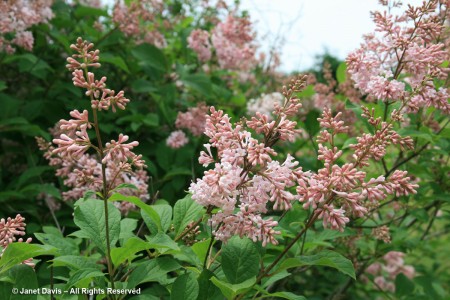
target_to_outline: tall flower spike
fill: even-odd
[[[87,130],[93,127],[98,128],[98,122],[97,113],[102,110],[107,110],[111,107],[114,113],[117,108],[124,109],[129,100],[124,95],[123,91],[116,93],[106,87],[106,76],[97,81],[93,72],[89,72],[91,67],[99,67],[99,51],[95,49],[93,44],[78,38],[76,43],[70,47],[77,52],[68,59],[67,68],[72,71],[74,85],[86,89],[86,95],[90,98],[93,111],[94,122],[90,122],[87,109],[82,112],[75,110],[70,113],[73,119],[60,121],[53,133],[56,137],[53,141],[58,147],[54,147],[39,140],[40,148],[45,151],[44,157],[49,160],[51,165],[57,167],[56,175],[63,178],[63,183],[69,189],[62,193],[63,200],[70,200],[79,199],[88,190],[101,191],[106,189],[106,193],[122,183],[133,184],[138,189],[122,189],[121,194],[137,196],[144,201],[149,199],[147,183],[148,179],[147,172],[142,169],[146,167],[143,157],[132,152],[133,148],[139,145],[138,141],[128,142],[129,137],[121,133],[117,141],[113,140],[105,145],[95,145],[91,143]],[[135,206],[133,204],[122,202],[117,205],[124,215]],[[103,156],[100,162],[96,155],[86,153],[89,148],[95,149],[97,153]]]

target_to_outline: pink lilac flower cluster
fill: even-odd
[[[253,43],[255,36],[253,32],[252,33],[251,23],[247,17],[236,17],[230,14],[225,21],[218,24],[212,31],[212,43],[215,49],[220,68],[226,69],[249,70],[255,63],[255,54],[256,48]]]
[[[445,66],[444,62],[449,60],[450,56],[441,38],[445,32],[444,22],[439,14],[439,10],[444,11],[447,3],[441,3],[443,7],[437,8],[438,0],[424,1],[421,6],[415,7],[408,5],[408,9],[402,14],[393,14],[394,7],[384,12],[374,12],[373,17],[376,27],[376,34],[369,34],[364,37],[365,41],[362,46],[347,57],[348,70],[355,85],[358,88],[372,100],[380,100],[390,103],[397,101],[401,101],[408,112],[417,112],[420,107],[434,107],[447,114],[450,113],[449,94],[448,88],[444,86],[439,87],[433,82],[437,79],[446,80],[449,69]],[[381,1],[382,4],[387,5],[387,1]],[[398,2],[394,6],[401,6]]]
[[[372,234],[377,240],[381,240],[385,243],[391,243],[391,239],[389,227],[385,225],[382,226],[378,227],[377,227],[372,230]]]
[[[92,7],[97,8],[101,8],[102,6],[101,0],[76,0],[77,2],[78,3],[84,6]]]
[[[266,115],[271,119],[273,118],[271,114],[275,103],[282,105],[284,100],[284,96],[278,92],[267,94],[263,94],[258,98],[254,99],[250,99],[247,104],[247,113],[252,116],[259,112]]]
[[[56,175],[64,178],[64,184],[71,189],[63,194],[64,199],[78,199],[88,190],[98,191],[104,189],[110,191],[122,183],[134,184],[138,189],[125,189],[120,192],[138,196],[143,200],[148,200],[147,185],[148,176],[144,169],[145,165],[141,155],[134,154],[132,149],[140,144],[135,141],[129,143],[129,136],[120,133],[117,139],[102,145],[97,115],[98,111],[111,109],[114,113],[117,108],[124,109],[129,100],[124,97],[123,91],[116,93],[106,87],[106,76],[95,80],[95,73],[89,72],[88,67],[99,67],[99,50],[93,50],[93,44],[78,38],[76,44],[70,47],[78,53],[67,59],[67,69],[72,70],[74,85],[87,89],[85,93],[91,101],[93,120],[89,119],[89,113],[86,109],[82,112],[75,110],[70,113],[72,120],[61,120],[55,133],[59,138],[52,139],[55,147],[41,139],[38,140],[40,148],[45,151],[45,157],[50,161],[50,165],[58,167]],[[92,142],[88,134],[88,129],[94,129],[97,137],[97,145]],[[131,206],[126,203],[119,207],[126,213]],[[87,153],[87,149],[94,149],[96,153],[91,155]]]
[[[208,107],[203,103],[198,103],[196,107],[191,107],[185,112],[178,112],[178,114],[175,122],[175,126],[178,130],[175,131],[170,134],[166,142],[168,146],[175,149],[179,148],[190,142],[186,135],[181,129],[185,129],[189,131],[192,135],[197,136],[202,135],[205,130],[206,116],[208,111]]]
[[[207,117],[205,133],[209,138],[209,143],[205,144],[206,151],[200,153],[199,161],[204,167],[213,164],[213,169],[204,172],[204,176],[191,184],[189,190],[192,194],[192,198],[198,203],[206,207],[211,211],[214,207],[220,210],[211,216],[210,223],[214,230],[215,237],[222,241],[227,241],[232,235],[246,236],[255,241],[260,240],[264,246],[268,243],[277,244],[275,235],[280,233],[274,229],[278,222],[270,218],[264,218],[264,214],[269,212],[269,202],[274,210],[289,210],[297,197],[291,191],[302,175],[301,169],[297,167],[298,164],[291,155],[287,155],[283,162],[273,159],[277,154],[272,147],[278,140],[290,140],[299,131],[295,129],[296,123],[287,119],[296,113],[301,106],[294,94],[304,86],[304,78],[294,82],[289,89],[285,88],[284,92],[285,100],[281,105],[275,105],[274,114],[277,120],[269,121],[269,116],[258,113],[252,119],[232,124],[229,116],[211,106],[210,113]],[[252,129],[258,134],[262,133],[264,137],[262,141],[258,140],[248,129]]]
[[[171,132],[169,136],[166,141],[167,146],[171,147],[169,148],[177,149],[182,147],[188,143],[190,141],[189,140],[186,135],[182,130],[178,130]]]
[[[353,87],[353,84],[349,78],[344,83],[338,83],[333,76],[331,66],[328,62],[324,62],[324,64],[322,72],[326,83],[322,83],[318,82],[313,74],[309,75],[309,79],[313,85],[315,93],[313,96],[314,107],[322,111],[325,108],[329,108],[333,111],[338,112],[342,112],[342,119],[348,123],[353,123],[357,120],[354,112],[345,108],[345,102],[340,99],[336,94],[338,92],[354,103],[360,103],[361,93]],[[349,129],[353,131],[353,128]]]
[[[79,159],[73,159],[54,153],[55,148],[52,143],[45,141],[42,137],[37,137],[38,146],[44,153],[44,157],[48,160],[50,165],[56,168],[56,176],[63,178],[63,185],[69,189],[62,193],[62,200],[69,201],[77,200],[82,197],[88,191],[98,191],[102,189],[103,180],[102,177],[102,167],[96,155],[84,153]],[[121,195],[136,196],[145,201],[149,200],[148,187],[148,182],[149,178],[147,172],[143,169],[131,169],[127,166],[119,163],[115,160],[110,160],[106,162],[106,168],[105,173],[107,181],[111,187],[115,187],[121,184],[133,184],[138,189],[125,188],[120,190]],[[134,208],[133,204],[123,201],[116,204],[123,214],[127,214],[129,210]],[[59,135],[61,131],[55,129],[55,138]]]
[[[47,23],[53,16],[51,6],[54,0],[35,0],[31,1],[25,0],[4,0],[0,2],[0,52],[4,51],[7,53],[11,54],[15,52],[14,45],[21,47],[29,51],[33,50],[34,38],[31,31],[27,30],[32,26],[41,23]],[[6,38],[6,35],[13,35],[12,39]]]
[[[128,37],[133,37],[137,43],[146,43],[151,44],[159,48],[165,48],[167,44],[164,36],[160,31],[160,25],[157,18],[163,14],[164,6],[164,2],[160,0],[137,0],[139,1],[134,1],[129,4],[122,3],[122,1],[117,1],[113,10],[113,20],[121,31]],[[163,27],[168,24],[163,23]]]
[[[382,121],[381,117],[375,118],[375,109],[370,110],[366,107],[362,107],[363,112],[362,116],[366,118],[368,122],[373,128],[374,134],[365,133],[358,137],[357,138],[357,144],[349,145],[354,151],[353,157],[356,160],[355,167],[368,166],[370,157],[378,161],[379,161],[385,156],[387,147],[392,144],[400,146],[401,150],[408,149],[414,149],[414,141],[409,136],[405,137],[401,137],[394,129],[392,122],[404,119],[400,111],[394,110],[391,115],[391,122]],[[399,174],[403,171],[396,170],[394,174]]]
[[[231,12],[224,21],[218,22],[210,34],[208,31],[200,29],[193,30],[188,38],[188,46],[196,52],[200,61],[205,62],[209,61],[212,57],[212,50],[214,49],[218,60],[219,66],[224,69],[236,70],[242,72],[241,76],[249,76],[247,71],[253,67],[257,62],[255,57],[256,47],[254,43],[255,35],[252,30],[251,23],[247,17],[236,17]]]
[[[198,29],[194,30],[193,30],[188,38],[188,46],[196,52],[198,56],[198,59],[203,62],[208,61],[211,59],[212,53],[211,48],[211,44],[209,40],[209,32],[204,30]]]
[[[0,223],[0,247],[2,247],[1,256],[8,246],[10,244],[14,242],[24,242],[23,238],[16,239],[16,236],[25,236],[25,229],[26,225],[25,220],[20,214],[17,214],[15,218],[13,219],[9,217],[7,219],[1,218]],[[34,263],[32,261],[32,257],[22,262],[24,264],[34,267]],[[33,238],[29,238],[24,241],[27,243],[31,243],[32,239]]]
[[[387,145],[398,144],[405,146],[411,146],[412,141],[409,137],[402,138],[387,124],[376,132],[375,135],[366,134],[358,138],[358,144],[349,146],[354,149],[353,161],[348,162],[341,165],[337,162],[344,152],[335,145],[336,134],[347,132],[348,128],[340,118],[342,112],[333,116],[330,109],[325,109],[321,118],[318,119],[323,130],[319,133],[317,140],[318,144],[318,159],[324,162],[324,167],[316,172],[304,172],[297,188],[297,192],[304,208],[312,207],[315,211],[316,218],[323,219],[323,227],[343,231],[345,224],[350,221],[349,217],[363,217],[368,211],[367,206],[375,206],[381,200],[385,199],[388,194],[399,196],[407,195],[416,193],[417,184],[411,183],[406,171],[397,170],[387,178],[383,176],[366,180],[366,172],[361,169],[369,164],[369,158],[381,159],[380,153],[385,153]],[[370,115],[369,123],[378,125],[382,122],[380,118],[375,119]]]
[[[175,124],[176,128],[181,129],[186,129],[191,132],[195,136],[201,136],[205,130],[206,116],[208,112],[208,107],[203,103],[198,103],[196,107],[191,107],[185,112],[179,112],[176,119]]]
[[[413,266],[404,264],[404,253],[395,251],[391,251],[386,254],[383,257],[384,262],[382,263],[377,262],[372,264],[366,269],[366,273],[375,276],[374,281],[375,285],[380,289],[384,291],[395,292],[395,286],[394,282],[397,275],[402,274],[411,279],[415,276],[415,270]]]

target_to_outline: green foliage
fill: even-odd
[[[174,206],[173,218],[173,222],[176,236],[179,236],[192,221],[196,221],[200,214],[203,210],[202,206],[193,201],[190,195],[188,195],[182,199],[177,201]]]
[[[222,247],[222,269],[228,281],[233,284],[241,283],[250,278],[257,276],[259,271],[259,265],[260,257],[256,245],[246,238],[242,239],[238,237],[233,237]]]
[[[107,247],[105,220],[106,217],[104,207],[104,202],[99,200],[91,199],[86,200],[80,200],[77,204],[74,213],[74,222],[80,229],[80,235],[90,239],[103,253],[106,253]],[[119,238],[120,232],[120,213],[116,207],[109,203],[108,204],[108,216],[110,240],[110,247],[114,247]]]
[[[314,255],[308,256],[303,256],[292,258],[287,259],[281,263],[277,271],[281,271],[286,269],[298,267],[307,265],[311,266],[315,265],[320,266],[326,266],[334,268],[351,277],[356,280],[355,271],[352,262],[341,255],[333,251],[325,250]]]
[[[220,280],[215,277],[211,277],[211,281],[219,288],[224,296],[229,300],[246,291],[250,290],[253,285],[254,285],[256,281],[255,277],[250,278],[240,283],[236,284],[231,284],[227,282]]]
[[[7,271],[16,265],[28,259],[39,256],[44,255],[51,255],[56,254],[58,250],[53,247],[45,245],[34,244],[24,243],[13,243],[8,246],[3,253],[0,260],[0,275],[4,274]]]
[[[172,286],[171,299],[174,300],[196,300],[199,294],[199,285],[195,277],[192,273],[188,273],[182,275],[177,278]]]
[[[167,283],[168,279],[167,275],[168,273],[179,269],[181,266],[177,261],[171,258],[167,257],[162,257],[146,261],[138,265],[133,271],[130,276],[128,281],[127,288],[132,288],[146,282],[158,282],[162,284]]]

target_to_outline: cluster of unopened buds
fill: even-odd
[[[200,241],[197,238],[200,233],[201,233],[200,229],[200,225],[199,227],[194,221],[187,226],[186,227],[185,232],[189,232],[185,235],[184,235],[182,239],[186,245],[190,246]]]
[[[339,82],[334,79],[331,66],[327,61],[325,61],[322,69],[324,80],[325,78],[326,83],[319,82],[314,74],[308,74],[308,83],[312,85],[315,92],[311,99],[312,101],[311,105],[320,110],[327,108],[331,109],[334,112],[342,112],[341,118],[347,123],[354,123],[356,120],[356,116],[353,111],[345,108],[345,103],[336,93],[338,92],[354,103],[359,103],[362,95],[361,95],[360,91],[355,88],[350,78],[348,78],[343,82]],[[349,135],[354,132],[353,128],[349,128]]]
[[[366,173],[361,169],[369,164],[369,159],[380,160],[389,145],[397,144],[403,147],[411,147],[411,138],[401,138],[393,129],[390,123],[382,122],[380,118],[374,118],[372,113],[365,109],[364,115],[374,127],[375,135],[366,134],[358,138],[358,143],[350,146],[354,151],[353,162],[337,164],[343,153],[335,144],[336,135],[347,132],[348,129],[340,119],[341,113],[333,116],[330,109],[324,109],[322,117],[318,119],[323,129],[318,136],[318,160],[323,161],[324,167],[316,172],[304,172],[289,153],[283,163],[273,159],[278,153],[271,147],[280,140],[292,141],[299,130],[295,128],[297,123],[288,119],[296,114],[301,105],[295,94],[304,87],[305,78],[300,78],[283,90],[284,104],[274,103],[274,120],[259,112],[249,120],[244,120],[233,125],[227,115],[211,106],[211,114],[207,117],[205,134],[209,137],[209,143],[204,145],[207,151],[200,152],[199,161],[204,167],[214,163],[214,168],[205,172],[202,178],[191,184],[190,189],[193,199],[210,210],[217,207],[219,211],[211,216],[210,223],[217,239],[225,241],[233,235],[247,236],[255,241],[260,240],[265,246],[268,242],[276,244],[275,235],[279,233],[275,229],[278,223],[271,218],[263,220],[263,215],[269,212],[268,204],[272,203],[273,210],[287,210],[291,208],[294,201],[303,202],[304,209],[314,209],[312,220],[322,219],[324,227],[342,231],[352,216],[357,218],[368,214],[367,206],[371,206],[386,198],[388,194],[400,196],[416,193],[417,185],[411,183],[406,171],[395,170],[387,179],[383,176],[366,180]],[[248,129],[264,136],[261,142]],[[294,187],[297,193],[291,193]],[[213,154],[214,147],[217,158]]]
[[[135,141],[129,142],[129,137],[121,133],[117,138],[102,146],[97,112],[110,109],[115,112],[116,108],[124,109],[129,100],[125,98],[123,91],[116,93],[106,87],[106,76],[96,80],[94,73],[88,71],[89,67],[96,68],[100,67],[99,61],[99,50],[93,50],[93,44],[78,38],[76,44],[70,47],[78,53],[67,59],[67,68],[72,71],[74,85],[86,89],[85,95],[90,98],[93,117],[91,121],[87,109],[81,112],[77,110],[70,112],[72,119],[68,120],[61,120],[55,133],[60,138],[55,138],[52,142],[58,146],[56,147],[38,138],[40,148],[46,152],[45,157],[49,160],[51,165],[59,167],[56,176],[65,177],[64,184],[72,189],[63,195],[67,199],[78,199],[88,190],[111,190],[122,183],[134,184],[138,189],[123,189],[122,193],[139,196],[143,200],[148,200],[147,183],[148,177],[144,169],[145,163],[141,155],[137,155],[132,151],[139,143]],[[97,140],[96,144],[92,143],[88,134],[88,129],[95,129]],[[132,207],[127,203],[121,203],[119,208],[125,213]],[[85,152],[91,148],[95,150],[96,155]]]
[[[208,111],[208,107],[203,103],[198,103],[197,106],[188,108],[187,112],[178,112],[178,114],[175,122],[175,126],[177,129],[170,134],[165,143],[171,148],[176,149],[181,147],[187,144],[189,140],[185,133],[182,129],[189,131],[192,135],[197,137],[202,135],[205,129],[206,115]]]
[[[1,218],[0,223],[0,247],[2,248],[0,257],[9,245],[14,242],[20,242],[18,243],[24,242],[23,238],[16,238],[16,236],[25,236],[25,229],[26,225],[25,220],[20,214],[17,214],[15,218],[13,219],[9,217],[7,219]],[[32,257],[22,262],[24,264],[34,267],[34,263],[32,261]],[[33,238],[29,238],[24,241],[27,243],[31,243],[32,239]]]
[[[366,273],[376,277],[373,280],[373,281],[377,288],[384,291],[395,292],[395,286],[394,282],[398,274],[402,274],[411,279],[415,276],[415,270],[413,266],[404,264],[404,259],[405,253],[395,251],[391,251],[383,256],[383,262],[377,262],[370,265],[365,271]],[[367,280],[367,276],[362,279]]]
[[[355,85],[362,93],[366,94],[368,99],[381,100],[389,104],[401,100],[404,109],[410,112],[416,112],[423,107],[434,107],[446,114],[450,113],[449,92],[447,86],[435,87],[435,79],[446,80],[449,70],[445,63],[449,61],[450,56],[443,37],[446,33],[444,25],[447,15],[439,13],[448,10],[448,1],[428,0],[418,7],[409,6],[403,14],[397,15],[392,13],[395,9],[391,8],[383,13],[374,11],[373,16],[378,34],[369,34],[365,36],[365,41],[360,48],[349,55],[347,59],[348,70]],[[381,1],[383,5],[388,5],[388,1]],[[400,6],[399,2],[395,2],[395,6]]]

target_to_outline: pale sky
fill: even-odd
[[[377,10],[381,8],[377,0],[241,0],[241,8],[250,11],[251,20],[255,23],[260,45],[264,49],[268,49],[274,45],[280,45],[276,38],[281,36],[284,40],[281,50],[281,71],[305,70],[314,65],[314,59],[315,55],[324,53],[325,49],[338,58],[345,59],[346,55],[358,47],[362,40],[362,35],[373,31],[375,27],[370,16],[370,11]],[[421,0],[406,0],[402,2],[416,5],[421,4]]]

